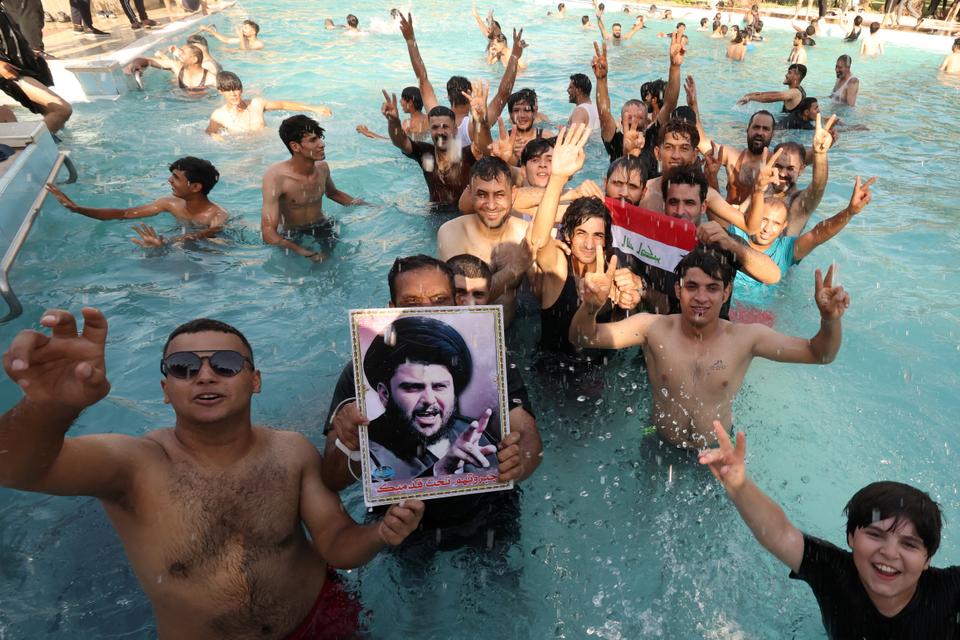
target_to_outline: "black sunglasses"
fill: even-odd
[[[245,362],[250,364],[251,370],[255,366],[251,359],[238,352],[230,350],[213,351],[210,356],[200,356],[193,352],[188,351],[171,353],[165,358],[161,360],[161,373],[165,376],[170,376],[180,379],[190,379],[197,375],[201,368],[204,360],[206,360],[215,374],[224,377],[233,377],[241,372]]]

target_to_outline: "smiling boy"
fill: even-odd
[[[823,623],[829,638],[909,639],[960,638],[960,567],[930,568],[930,560],[939,547],[942,522],[939,506],[927,494],[906,484],[887,481],[873,483],[859,490],[845,506],[848,552],[799,530],[790,522],[779,505],[761,491],[748,476],[745,467],[746,442],[743,432],[737,434],[735,448],[719,422],[713,424],[721,446],[701,454],[700,462],[707,465],[721,483],[759,543],[791,569],[790,577],[809,583],[820,606]]]

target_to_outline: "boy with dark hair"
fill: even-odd
[[[264,112],[273,110],[296,111],[309,111],[321,116],[332,116],[331,110],[324,106],[313,106],[294,101],[280,100],[268,100],[259,96],[253,98],[248,101],[244,99],[242,82],[236,74],[228,71],[223,71],[217,74],[217,88],[226,103],[214,111],[210,118],[206,133],[218,139],[221,131],[225,130],[232,133],[258,131],[266,127]]]
[[[492,272],[487,263],[475,256],[468,254],[460,254],[447,260],[446,264],[450,267],[454,274],[455,300],[457,306],[464,306],[485,305],[489,303],[490,283],[492,279]]]
[[[206,32],[219,41],[226,44],[237,44],[241,50],[259,50],[264,48],[264,43],[258,38],[260,29],[258,24],[249,19],[243,21],[236,29],[237,37],[229,37],[219,34],[215,26],[211,25],[202,25],[199,30]]]
[[[596,107],[590,99],[590,93],[592,89],[592,83],[586,75],[581,73],[576,73],[570,76],[570,80],[567,90],[569,102],[576,105],[568,119],[568,126],[579,123],[587,126],[591,132],[599,131],[600,127],[599,115]]]
[[[713,424],[720,447],[703,452],[699,457],[723,486],[758,542],[791,570],[790,577],[807,582],[816,597],[829,639],[867,638],[912,639],[956,638],[960,633],[960,567],[930,568],[930,562],[939,547],[942,520],[939,507],[926,493],[900,482],[875,482],[859,490],[845,506],[848,552],[795,528],[780,507],[754,484],[745,470],[746,437],[739,431],[734,447],[720,421]]]
[[[743,105],[751,101],[765,103],[782,102],[782,113],[789,113],[796,109],[798,105],[807,95],[801,84],[807,73],[807,67],[803,64],[795,63],[789,65],[783,82],[788,88],[782,91],[753,92],[746,94],[737,101],[737,105]]]
[[[326,260],[337,239],[336,223],[325,215],[322,204],[323,195],[343,206],[368,204],[340,190],[334,184],[330,169],[325,159],[324,129],[317,122],[304,115],[296,115],[284,120],[279,127],[279,135],[292,157],[271,165],[264,174],[262,189],[261,231],[264,242],[293,252],[315,262]],[[310,250],[293,241],[309,236],[319,242],[320,250]],[[281,235],[279,228],[282,223],[287,236]]]
[[[133,228],[139,237],[131,239],[134,243],[146,248],[155,248],[170,244],[213,237],[223,230],[228,217],[227,211],[206,197],[219,180],[220,174],[210,162],[189,155],[175,161],[169,165],[170,176],[168,180],[172,194],[158,199],[149,204],[125,208],[98,208],[81,206],[74,202],[56,186],[51,183],[47,185],[47,190],[68,210],[99,220],[135,219],[154,216],[164,212],[172,214],[179,224],[193,230],[174,237],[166,238],[155,231],[151,226],[144,223]]]

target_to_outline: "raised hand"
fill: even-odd
[[[515,56],[519,62],[520,57],[521,58],[523,51],[528,45],[522,37],[523,29],[521,28],[519,32],[515,29],[513,29],[511,56]]]
[[[417,529],[424,513],[425,505],[421,500],[404,500],[398,504],[392,505],[378,525],[378,535],[385,544],[395,546],[404,541],[410,533]]]
[[[413,28],[412,14],[409,12],[405,18],[401,12],[400,14],[400,30],[402,35],[406,41],[411,41],[415,40],[414,27]]]
[[[682,44],[681,37],[676,30],[672,33],[669,51],[670,62],[672,66],[680,66],[683,64],[686,51]]]
[[[736,447],[732,444],[726,431],[719,421],[714,421],[713,425],[719,444],[719,448],[709,449],[702,452],[699,457],[699,462],[708,466],[713,475],[729,490],[735,490],[742,487],[747,477],[745,462],[746,450],[746,441],[744,432],[738,432],[736,436]]]
[[[22,331],[15,337],[3,358],[4,369],[9,377],[20,386],[29,401],[52,409],[61,407],[78,412],[94,404],[107,395],[111,387],[106,377],[104,353],[108,321],[98,309],[86,307],[81,310],[84,320],[83,332],[78,335],[76,321],[73,315],[63,310],[50,310],[45,312],[40,321],[41,325],[51,330],[51,336],[32,330]]]
[[[600,309],[610,297],[618,260],[616,255],[612,256],[608,267],[604,271],[604,253],[601,247],[596,247],[596,258],[594,271],[587,271],[581,281],[580,294],[582,302],[595,310]]]
[[[613,287],[612,298],[615,304],[621,308],[627,310],[632,310],[642,301],[644,287],[642,279],[627,268],[620,268],[615,270],[613,277]]]
[[[780,182],[779,172],[775,165],[782,153],[783,149],[779,149],[770,156],[766,148],[762,152],[761,160],[763,164],[757,173],[755,183],[755,191],[763,191],[770,185],[778,185]]]
[[[337,411],[332,420],[332,425],[337,439],[350,450],[357,451],[360,449],[359,435],[359,426],[368,424],[369,422],[365,416],[360,412],[359,405],[354,401],[344,405]]]
[[[134,226],[133,228],[140,238],[131,238],[132,242],[144,248],[156,248],[164,246],[166,242],[163,236],[158,234],[152,227],[143,222],[140,226]]]
[[[602,200],[605,198],[605,192],[592,180],[586,179],[574,189],[577,197],[596,197]]]
[[[58,201],[63,206],[70,211],[77,212],[79,206],[56,186],[52,183],[48,183],[46,186],[47,191],[51,193]]]
[[[601,80],[607,78],[608,72],[608,66],[607,45],[605,41],[604,41],[601,49],[601,45],[594,41],[594,46],[595,54],[591,63],[596,79]]]
[[[835,124],[837,119],[835,115],[831,115],[824,127],[821,123],[822,118],[820,113],[817,113],[815,131],[812,143],[813,153],[826,153],[830,148],[834,141],[834,136],[830,130]]]
[[[645,123],[641,120],[626,119],[623,124],[623,156],[639,156],[644,148],[645,142]]]
[[[711,140],[711,149],[709,153],[703,155],[703,165],[704,173],[709,176],[717,176],[721,167],[723,166],[722,160],[723,156],[723,145],[717,145]]]
[[[551,168],[552,175],[568,178],[581,169],[585,160],[584,147],[589,138],[590,130],[584,123],[576,123],[568,128],[561,128],[554,147]]]
[[[470,102],[471,115],[474,123],[478,124],[486,121],[487,102],[489,89],[489,84],[481,80],[475,80],[471,82],[471,89],[469,92],[463,91],[462,95],[467,98]]]
[[[696,110],[698,102],[697,101],[697,91],[695,81],[692,75],[687,75],[684,84],[684,88],[686,97],[687,105]]]
[[[388,94],[386,90],[382,90],[385,101],[381,108],[381,112],[387,120],[399,120],[399,112],[396,94]]]
[[[833,286],[834,265],[831,265],[824,279],[821,270],[817,269],[815,273],[815,301],[820,311],[822,320],[831,321],[841,318],[851,302],[849,296],[841,286]]]
[[[516,144],[516,138],[517,132],[516,128],[512,129],[508,135],[501,116],[498,120],[499,137],[489,145],[489,150],[492,155],[501,159],[509,165],[512,165]]]
[[[849,211],[853,214],[857,214],[865,208],[870,202],[872,198],[869,188],[876,180],[875,176],[870,178],[865,184],[861,184],[861,177],[857,176],[855,184],[848,207]]]
[[[465,464],[470,464],[476,467],[487,468],[491,465],[485,457],[497,453],[497,447],[493,444],[480,446],[479,442],[492,414],[492,409],[487,409],[478,420],[473,421],[470,425],[454,442],[448,451],[434,466],[434,475],[449,475],[461,470]]]

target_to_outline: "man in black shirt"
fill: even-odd
[[[494,535],[515,536],[518,523],[518,490],[442,498],[428,501],[421,526],[411,543],[415,544],[428,539],[443,547],[465,541],[489,544]],[[323,482],[332,490],[340,492],[358,479],[360,464],[352,461],[349,452],[359,450],[358,426],[367,423],[354,400],[353,364],[348,363],[341,374],[332,398],[325,428],[327,433],[322,470]],[[542,445],[527,392],[518,370],[508,359],[507,370],[510,433],[499,441],[497,454],[500,479],[520,481],[530,476],[541,462]],[[398,259],[388,275],[392,307],[451,306],[455,304],[453,271],[446,264],[428,256],[421,255]]]
[[[714,423],[720,446],[700,455],[700,462],[707,465],[721,483],[759,543],[791,569],[790,577],[808,582],[820,606],[824,626],[830,639],[898,640],[903,639],[960,639],[960,567],[930,568],[930,560],[939,547],[942,522],[939,507],[925,492],[898,482],[875,482],[858,491],[846,505],[848,552],[800,531],[789,521],[782,509],[759,489],[746,474],[745,461],[746,446],[744,433],[737,433],[735,448],[719,421]]]

